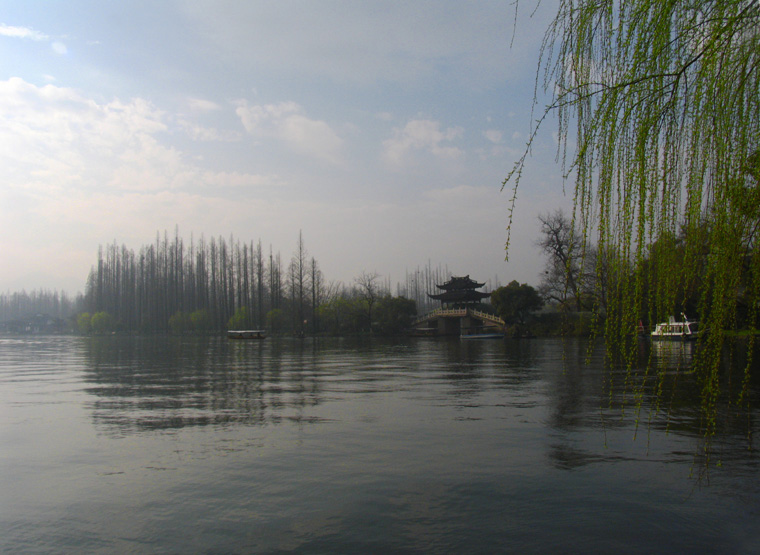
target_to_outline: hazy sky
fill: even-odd
[[[184,238],[219,236],[258,241],[290,260],[301,229],[307,250],[318,260],[327,280],[350,281],[365,270],[403,281],[405,271],[431,263],[477,279],[538,283],[544,261],[536,247],[538,215],[566,204],[551,126],[539,138],[518,196],[509,262],[503,260],[510,192],[500,192],[501,182],[524,146],[529,127],[539,45],[554,3],[544,1],[535,15],[533,2],[522,2],[515,27],[512,2],[443,0],[395,2],[349,1],[59,1],[0,1],[0,291],[42,288],[81,292],[100,245],[116,242],[135,249],[154,240],[157,231],[178,229]]]

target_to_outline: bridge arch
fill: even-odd
[[[418,318],[413,325],[413,330],[417,335],[448,336],[481,333],[505,333],[506,327],[504,320],[494,315],[472,308],[466,307],[462,308],[440,308],[432,311]]]

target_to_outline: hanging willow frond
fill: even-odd
[[[565,171],[575,176],[575,211],[588,236],[595,234],[599,252],[604,253],[607,306],[597,308],[606,316],[604,332],[611,350],[630,354],[630,335],[640,318],[651,324],[689,308],[711,332],[701,346],[696,366],[703,392],[704,432],[708,437],[716,432],[715,403],[720,391],[719,370],[725,332],[739,326],[756,330],[760,297],[760,258],[757,243],[760,213],[760,3],[755,0],[560,0],[558,14],[546,32],[538,71],[554,100],[544,114],[557,113]],[[506,179],[517,188],[526,157],[521,158]]]

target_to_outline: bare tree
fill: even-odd
[[[317,262],[313,256],[310,262],[310,281],[309,285],[311,293],[312,330],[314,334],[319,333],[318,310],[322,299],[323,279],[322,273]]]
[[[308,254],[303,239],[302,231],[299,231],[297,249],[291,260],[291,270],[290,274],[291,280],[290,286],[291,286],[295,315],[297,320],[295,323],[296,327],[294,330],[300,335],[304,335],[305,307],[305,299],[306,281],[308,269]]]
[[[264,291],[265,287],[264,280],[264,261],[261,240],[259,240],[257,244],[254,256],[255,260],[255,269],[257,289],[256,288],[257,308],[257,316],[256,321],[257,327],[263,327],[264,321]]]
[[[572,304],[577,312],[585,309],[585,302],[590,291],[589,284],[592,280],[593,262],[588,256],[580,233],[575,230],[572,220],[566,216],[562,210],[558,210],[551,214],[539,215],[541,226],[541,237],[537,244],[548,258],[539,291],[546,300],[555,301],[563,308],[567,308]]]
[[[381,288],[378,282],[380,275],[376,272],[371,273],[364,272],[354,280],[359,290],[359,297],[365,302],[367,306],[368,324],[370,332],[372,328],[372,308],[380,296],[381,292]]]

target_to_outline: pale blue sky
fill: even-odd
[[[544,1],[533,16],[534,2],[521,2],[513,41],[514,6],[509,2],[414,1],[410,2],[276,1],[48,1],[0,1],[0,285],[0,291],[40,288],[81,291],[100,244],[116,242],[135,249],[153,240],[157,231],[180,229],[180,235],[233,236],[243,241],[260,240],[289,260],[301,229],[307,249],[319,262],[327,279],[348,282],[365,270],[403,281],[405,270],[432,263],[478,279],[538,283],[543,261],[536,247],[538,214],[567,204],[550,126],[539,137],[519,193],[509,263],[503,259],[509,192],[500,192],[501,182],[526,143],[541,36],[555,5]]]

